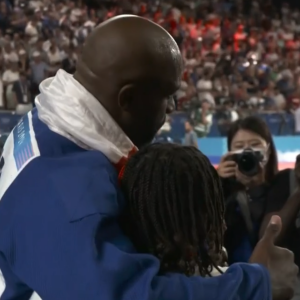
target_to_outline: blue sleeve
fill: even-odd
[[[80,300],[84,299],[93,300],[220,300],[252,300],[271,299],[268,271],[259,265],[239,264],[232,265],[224,275],[212,278],[203,278],[196,276],[191,278],[178,274],[169,274],[165,276],[157,276],[159,265],[158,260],[150,255],[135,253],[129,241],[122,234],[118,226],[117,219],[119,201],[116,192],[116,188],[105,172],[89,173],[86,169],[72,170],[72,177],[63,171],[55,173],[55,178],[50,176],[31,178],[25,171],[22,177],[22,200],[14,200],[13,193],[9,200],[2,204],[0,217],[11,211],[10,203],[18,201],[19,208],[8,221],[7,228],[1,234],[6,237],[7,244],[1,244],[5,259],[20,284],[13,284],[17,287],[25,285],[39,294],[43,300]],[[14,187],[21,185],[17,180]],[[29,186],[34,182],[35,189]],[[84,185],[85,189],[80,188]]]

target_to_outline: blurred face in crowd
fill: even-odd
[[[185,124],[185,128],[186,132],[188,132],[192,130],[193,128],[191,124],[189,123],[191,122],[186,121]]]
[[[247,148],[253,148],[257,149],[266,150],[267,152],[268,146],[268,145],[266,141],[259,135],[251,131],[240,129],[235,135],[233,138],[230,146],[230,150],[233,151],[239,150]]]
[[[38,40],[36,44],[36,48],[41,50],[43,47],[43,41],[42,40]]]
[[[35,63],[39,63],[41,60],[41,59],[40,55],[33,57],[33,59]]]
[[[26,82],[27,79],[24,73],[21,73],[20,76],[20,81],[22,82]]]
[[[13,37],[14,41],[19,41],[20,39],[20,35],[17,33],[15,33],[14,35],[14,39]]]
[[[36,20],[40,20],[42,16],[42,15],[41,11],[37,11],[35,14],[35,18]]]
[[[11,66],[11,70],[13,71],[17,71],[18,69],[18,64],[15,62],[10,63]]]
[[[202,111],[203,110],[205,110],[206,111],[210,109],[211,105],[207,100],[204,100],[201,104]]]
[[[4,1],[0,3],[0,10],[2,14],[6,14],[7,12],[7,8],[6,1],[5,3]]]
[[[26,52],[24,53],[23,51],[19,53],[19,60],[22,61],[26,60]]]

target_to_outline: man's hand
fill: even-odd
[[[294,262],[294,254],[290,251],[286,249],[275,246],[274,243],[275,239],[281,231],[282,223],[279,216],[272,216],[272,217],[261,240],[257,244],[250,259],[250,263],[256,263],[264,265],[269,270],[272,288],[273,300],[288,300],[292,298],[294,293],[294,289],[297,281],[298,268]]]

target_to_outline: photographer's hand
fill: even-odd
[[[228,153],[224,155],[221,159],[220,163],[217,170],[218,173],[221,178],[226,178],[233,177],[235,176],[236,164],[234,161],[227,159],[230,157],[231,153],[229,151]]]

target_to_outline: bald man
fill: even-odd
[[[27,300],[34,294],[44,300],[195,300],[271,299],[270,285],[268,271],[263,266],[243,264],[230,267],[225,275],[213,279],[191,278],[178,274],[158,276],[159,264],[157,259],[149,255],[137,254],[129,240],[122,234],[117,221],[125,204],[118,186],[118,173],[128,156],[144,145],[150,142],[165,120],[167,114],[173,110],[172,96],[179,87],[182,69],[182,62],[179,50],[174,40],[164,29],[144,19],[132,16],[121,16],[104,23],[93,31],[87,40],[74,77],[60,70],[54,78],[46,79],[40,86],[41,93],[36,99],[36,109],[25,116],[8,137],[1,160],[2,171],[0,183],[0,265],[6,285],[0,300]],[[291,258],[278,253],[274,258],[279,263],[283,258],[286,268],[277,281],[286,288],[282,276],[287,282],[293,276]],[[269,267],[272,261],[264,249],[272,249],[270,237],[257,251],[255,262],[260,262]]]

